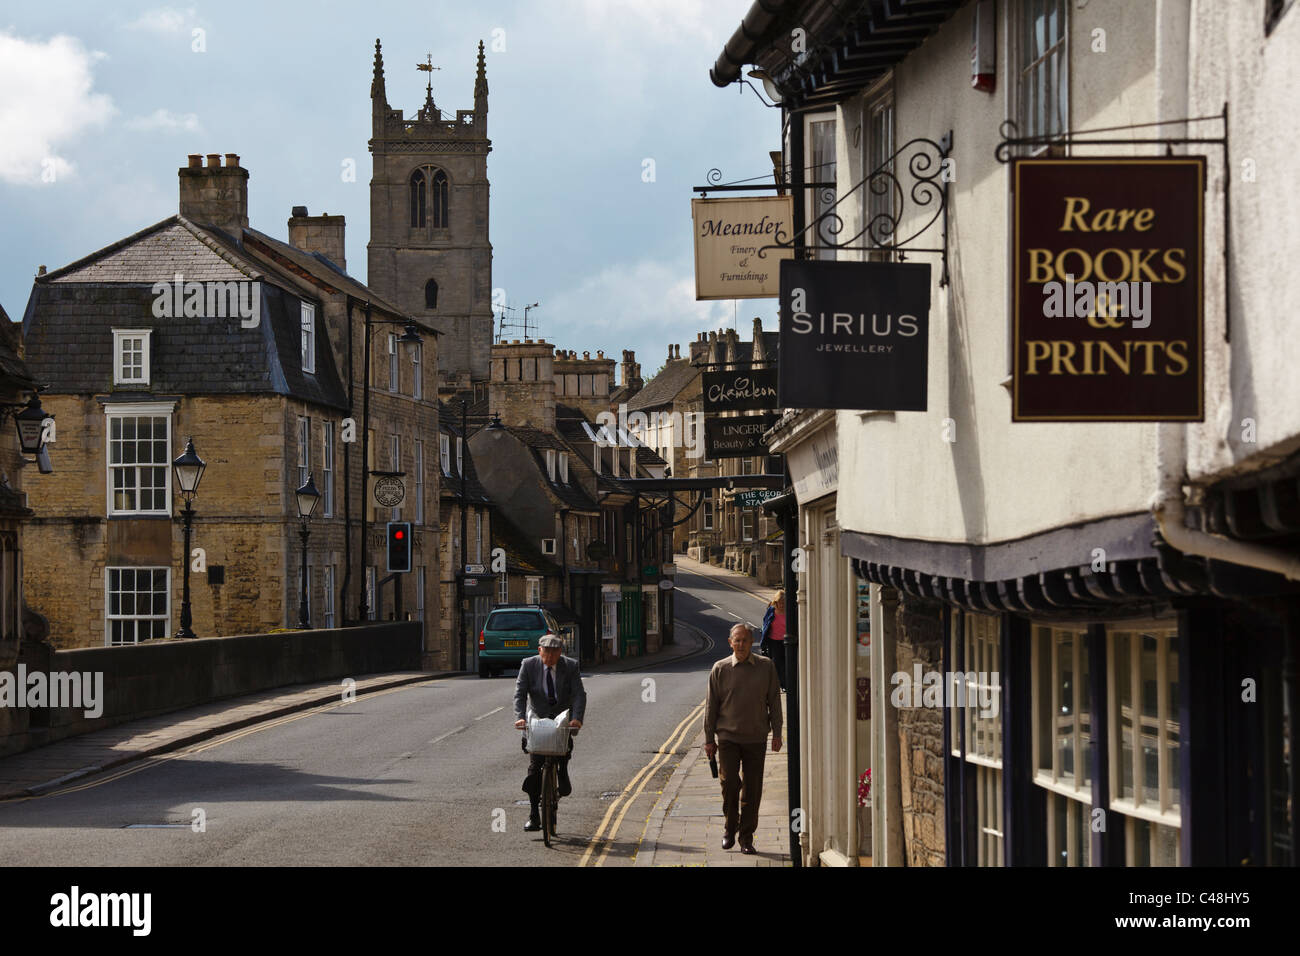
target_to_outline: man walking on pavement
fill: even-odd
[[[769,729],[772,735],[772,752],[780,752],[782,720],[779,680],[771,659],[751,654],[754,632],[745,624],[735,624],[728,639],[734,654],[715,663],[709,677],[705,717],[705,753],[711,759],[717,754],[724,807],[723,849],[730,849],[739,838],[741,853],[754,855],[753,836],[757,828],[762,791],[766,740]]]

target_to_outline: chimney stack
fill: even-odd
[[[239,240],[243,229],[248,227],[247,205],[247,191],[248,171],[239,165],[239,155],[226,153],[226,165],[222,167],[220,153],[207,154],[207,166],[200,165],[200,154],[189,154],[187,165],[178,170],[180,192],[179,211],[182,216],[202,226],[212,226]]]
[[[521,342],[514,340],[509,344],[501,343],[491,346],[489,397],[489,414],[499,415],[502,423],[509,427],[528,427],[552,433],[555,429],[556,409],[556,386],[554,368],[554,345],[543,340]]]
[[[307,206],[294,206],[288,222],[289,242],[295,247],[309,253],[319,253],[335,264],[341,271],[346,272],[345,248],[345,217],[341,215],[329,215],[309,216]]]

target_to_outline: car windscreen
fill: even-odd
[[[506,611],[491,613],[485,629],[494,631],[511,630],[537,630],[546,628],[543,621],[538,612],[518,611]]]

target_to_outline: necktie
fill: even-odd
[[[553,672],[551,668],[547,668],[547,676],[546,681],[548,698],[548,702],[551,707],[555,707],[558,701],[554,681]]]

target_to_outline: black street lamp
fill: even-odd
[[[193,638],[197,636],[191,628],[192,622],[189,579],[191,534],[194,511],[192,503],[206,466],[196,454],[192,439],[187,437],[187,446],[184,454],[172,461],[175,477],[186,505],[182,513],[184,520],[183,581],[183,597],[179,627],[175,638]]]
[[[13,414],[19,438],[20,448],[24,455],[38,456],[44,447],[45,422],[54,417],[42,409],[38,396],[34,393],[22,411]]]
[[[299,516],[302,520],[301,533],[302,548],[301,565],[300,629],[310,629],[308,587],[307,548],[309,533],[308,523],[313,514],[321,496],[314,484],[314,477],[309,473],[306,483],[296,491],[296,497]]]

